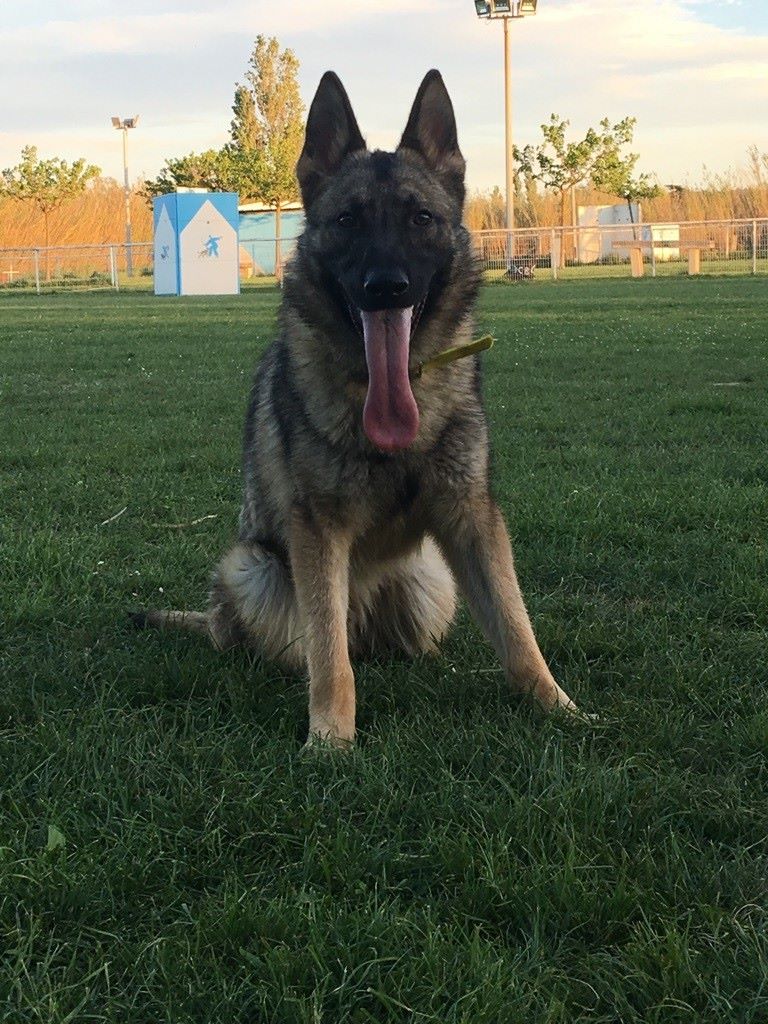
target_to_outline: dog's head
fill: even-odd
[[[417,93],[402,139],[395,153],[367,150],[343,85],[332,71],[323,75],[309,112],[305,142],[297,167],[306,216],[306,232],[322,269],[324,285],[363,337],[369,384],[363,416],[364,431],[376,448],[392,452],[407,448],[416,437],[420,418],[409,380],[411,338],[424,311],[434,305],[450,274],[463,210],[465,162],[459,149],[453,107],[440,73],[433,70],[426,75]]]

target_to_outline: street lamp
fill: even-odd
[[[512,127],[512,85],[510,65],[510,53],[509,20],[536,14],[537,0],[474,0],[475,9],[478,17],[486,20],[503,19],[504,29],[505,130],[506,172],[506,218],[507,240],[507,265],[511,265],[513,252],[512,230],[514,226],[514,181]]]
[[[111,119],[113,127],[123,132],[123,158],[124,180],[125,206],[126,232],[125,236],[126,242],[126,268],[128,276],[132,276],[132,232],[131,225],[130,192],[127,161],[127,138],[128,130],[137,127],[140,115],[136,115],[132,118],[121,119],[113,115]]]

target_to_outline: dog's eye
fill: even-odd
[[[432,221],[432,215],[427,209],[422,209],[413,216],[413,223],[420,226],[424,226]]]
[[[342,212],[337,218],[337,224],[342,227],[349,228],[354,226],[355,222],[355,217],[350,212]]]

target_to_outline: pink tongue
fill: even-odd
[[[409,447],[415,439],[419,424],[419,412],[410,385],[408,368],[411,318],[413,309],[409,307],[405,309],[393,309],[370,312],[361,311],[369,379],[368,390],[363,415],[363,425],[366,436],[378,448],[389,453]]]

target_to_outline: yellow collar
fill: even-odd
[[[412,373],[413,377],[419,378],[425,370],[441,367],[451,362],[484,350],[490,349],[494,343],[493,335],[485,335],[467,344],[453,347],[439,353],[430,359],[418,365]]]

